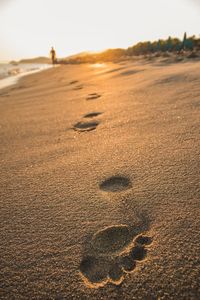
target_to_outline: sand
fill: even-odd
[[[200,142],[199,135],[200,103],[200,61],[174,62],[138,60],[116,64],[60,66],[21,79],[18,84],[0,91],[0,99],[1,211],[1,270],[0,299],[7,299],[141,299],[145,300],[162,299],[200,299],[200,253],[199,172],[200,168],[199,159]]]

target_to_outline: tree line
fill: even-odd
[[[75,64],[84,63],[109,62],[110,61],[114,62],[120,59],[127,57],[152,54],[155,53],[159,53],[161,54],[165,52],[179,53],[183,52],[188,51],[200,50],[200,38],[198,38],[194,35],[189,37],[188,38],[186,32],[182,40],[178,38],[174,38],[170,36],[166,39],[160,39],[156,41],[151,42],[151,41],[140,42],[126,49],[116,48],[118,49],[110,49],[100,53],[92,53],[94,54],[87,53],[83,55],[78,55],[72,58],[65,59],[60,61],[59,63],[71,63]]]
[[[200,49],[200,38],[196,38],[195,36],[187,37],[187,35],[185,32],[183,39],[184,40],[181,40],[177,38],[173,38],[169,36],[167,40],[160,39],[157,41],[151,42],[149,41],[145,42],[141,42],[133,46],[128,48],[126,51],[128,55],[140,55],[153,53],[160,52],[178,52],[190,50],[191,51],[195,49],[196,48]]]

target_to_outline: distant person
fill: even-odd
[[[56,52],[52,46],[50,53],[51,58],[52,62],[52,64],[55,64],[56,62]]]

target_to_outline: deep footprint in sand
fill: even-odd
[[[89,93],[86,99],[87,100],[93,100],[97,99],[101,97],[101,95],[96,93],[91,93],[90,95]]]
[[[123,281],[127,273],[131,273],[135,270],[137,263],[143,261],[147,255],[147,249],[146,247],[152,243],[152,238],[141,234],[133,239],[133,235],[130,229],[127,225],[118,225],[114,226],[111,226],[97,232],[92,238],[90,245],[90,250],[91,254],[84,257],[80,264],[80,273],[86,285],[91,288],[97,288],[103,286],[109,282],[118,285]]]
[[[106,227],[108,228],[98,231],[93,237],[91,243],[93,247],[98,253],[105,254],[117,252],[121,251],[126,245],[130,243],[131,235],[130,231],[128,226],[124,225],[115,225],[117,226]]]
[[[102,114],[102,112],[94,112],[86,114],[82,117],[87,118],[91,118],[96,117]]]
[[[86,256],[82,261],[80,265],[80,270],[81,274],[85,277],[83,278],[88,281],[88,285],[90,282],[93,283],[100,284],[105,281],[107,280],[107,275],[109,271],[108,262],[105,260],[97,258],[93,256]]]
[[[82,132],[95,130],[96,128],[99,124],[99,122],[95,121],[91,121],[89,122],[79,122],[75,124],[73,128],[74,130]]]
[[[120,192],[131,188],[132,186],[131,182],[130,182],[129,178],[120,176],[112,176],[104,181],[99,185],[100,189],[107,192]]]

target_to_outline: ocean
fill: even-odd
[[[7,86],[12,85],[16,83],[20,77],[37,72],[41,71],[48,68],[51,68],[52,66],[48,64],[20,64],[14,65],[7,63],[0,63],[0,89],[1,89]]]

